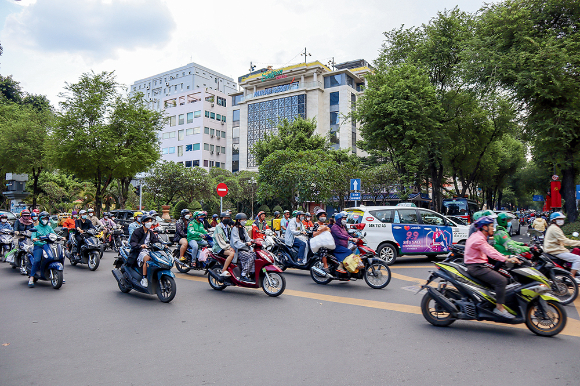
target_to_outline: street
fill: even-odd
[[[288,270],[286,292],[277,298],[269,298],[263,291],[228,287],[220,292],[211,289],[202,273],[177,274],[177,296],[170,304],[163,304],[154,296],[120,292],[111,273],[114,253],[106,252],[98,270],[92,273],[84,264],[74,267],[65,262],[65,286],[54,291],[47,282],[39,282],[35,288],[29,289],[25,278],[5,264],[0,264],[1,313],[0,318],[0,384],[4,386],[45,384],[66,385],[238,385],[261,384],[292,385],[440,385],[444,384],[499,385],[577,385],[580,372],[576,359],[580,345],[580,300],[567,307],[568,323],[563,333],[553,338],[536,337],[523,325],[511,326],[480,322],[458,321],[448,328],[433,327],[424,320],[419,308],[422,294],[415,295],[419,284],[424,283],[433,265],[424,257],[400,258],[392,268],[392,282],[383,290],[372,290],[362,281],[343,283],[333,282],[326,286],[314,284],[307,271]]]

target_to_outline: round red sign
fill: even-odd
[[[218,196],[222,197],[226,196],[228,192],[228,188],[226,184],[225,183],[221,183],[217,185],[217,192]]]

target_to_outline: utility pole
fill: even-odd
[[[142,183],[140,179],[139,182],[139,210],[142,210]]]
[[[249,71],[250,73],[253,72],[256,66],[252,64],[254,63],[250,62],[250,67]]]
[[[335,61],[333,56],[332,59],[332,60],[328,62],[328,66],[331,67],[332,67],[333,72],[335,69]]]
[[[307,52],[306,46],[303,53],[300,54],[304,56],[304,61],[305,65],[307,61],[307,57],[310,56],[311,56],[311,54]]]

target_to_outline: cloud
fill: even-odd
[[[19,13],[8,16],[4,30],[5,36],[22,46],[34,50],[57,53],[81,54],[97,61],[116,57],[119,49],[132,50],[139,48],[158,47],[171,40],[171,33],[175,27],[175,22],[166,4],[161,0],[49,0],[40,0],[26,7]]]

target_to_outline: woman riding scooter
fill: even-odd
[[[341,263],[337,269],[337,272],[346,273],[342,264],[342,261],[347,257],[353,253],[348,247],[348,242],[351,241],[355,242],[359,239],[350,237],[346,229],[346,217],[344,212],[340,212],[334,215],[335,221],[335,225],[331,229],[331,233],[334,239],[336,247],[332,253],[337,259]]]
[[[253,241],[250,237],[247,230],[242,222],[243,221],[247,220],[247,216],[243,213],[238,213],[235,217],[235,222],[231,234],[230,245],[234,250],[241,264],[242,268],[241,276],[240,280],[246,282],[254,282],[253,277],[256,256],[251,246]]]
[[[34,277],[40,265],[41,260],[44,249],[50,254],[49,247],[46,242],[39,240],[39,236],[46,236],[51,233],[55,233],[51,226],[49,224],[49,212],[44,211],[39,214],[39,224],[35,227],[37,232],[33,232],[31,236],[33,243],[34,241],[33,257],[31,262],[31,266],[32,265],[29,278],[28,287],[32,288],[35,286],[34,281]]]

